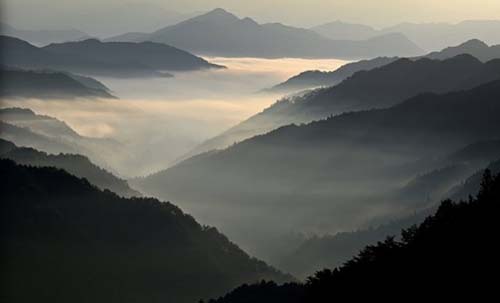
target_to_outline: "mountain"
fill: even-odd
[[[272,282],[263,282],[251,285],[242,285],[224,296],[207,301],[211,303],[230,303],[251,302],[286,302],[290,303],[309,302],[326,302],[334,298],[341,301],[366,299],[385,300],[399,299],[410,293],[418,300],[424,300],[429,297],[445,297],[451,300],[467,297],[488,297],[495,294],[494,283],[490,278],[498,264],[494,240],[499,230],[495,217],[499,210],[500,188],[500,176],[492,177],[489,171],[484,176],[478,196],[469,201],[455,203],[450,200],[443,201],[434,215],[427,217],[421,224],[401,230],[400,240],[390,237],[367,246],[345,263],[332,270],[326,269],[313,274],[303,284],[291,283],[280,286]],[[379,290],[389,288],[389,293]],[[423,282],[426,287],[419,287]]]
[[[120,167],[123,162],[130,161],[132,156],[126,149],[122,143],[111,139],[86,137],[79,134],[64,122],[55,118],[49,116],[37,114],[30,109],[16,108],[2,108],[0,111],[0,121],[2,128],[0,134],[0,138],[10,141],[19,146],[25,147],[29,147],[52,154],[64,153],[85,155],[94,163],[113,172],[115,167]]]
[[[421,93],[428,92],[440,93],[466,89],[500,78],[500,58],[484,63],[469,55],[461,55],[445,60],[434,60],[423,58],[414,60],[410,59],[399,59],[393,62],[371,70],[358,72],[335,86],[315,90],[280,100],[262,112],[251,117],[220,135],[205,142],[193,150],[190,154],[194,155],[214,149],[224,148],[234,143],[256,135],[262,134],[282,126],[293,123],[304,123],[349,111],[379,108],[390,106]],[[361,62],[353,67],[355,69],[363,65]],[[351,69],[347,65],[345,71]]]
[[[354,75],[356,72],[369,70],[383,66],[400,59],[396,57],[378,57],[374,59],[358,61],[344,65],[332,72],[325,72],[317,70],[303,72],[290,78],[284,82],[275,86],[265,91],[276,92],[291,92],[323,86],[333,86]]]
[[[403,23],[380,29],[375,29],[369,26],[358,24],[351,24],[338,21],[327,23],[310,29],[328,38],[336,40],[340,39],[355,40],[359,40],[368,39],[385,34],[394,33],[399,33],[407,37],[421,47],[426,51],[434,51],[445,48],[451,45],[456,45],[465,41],[473,39],[478,39],[490,44],[500,44],[500,39],[497,34],[500,29],[500,20],[468,20],[456,24],[444,23]]]
[[[103,84],[92,78],[73,75],[69,73],[50,71],[42,71],[25,70],[14,68],[0,67],[0,77],[2,81],[0,88],[0,97],[29,98],[36,98],[47,99],[54,98],[58,99],[75,98],[115,98]]]
[[[373,224],[369,227],[349,232],[342,232],[332,235],[313,236],[303,241],[295,248],[273,258],[273,264],[299,278],[305,278],[312,273],[325,268],[332,268],[340,266],[367,245],[381,241],[387,237],[397,235],[401,229],[423,222],[424,218],[436,210],[435,203],[444,199],[452,198],[457,200],[466,199],[479,191],[482,176],[486,168],[496,174],[500,173],[500,140],[473,143],[450,154],[430,162],[430,171],[419,175],[400,188],[388,193],[378,193],[386,200],[393,199],[405,204],[422,205],[421,210],[405,217]]]
[[[3,51],[2,65],[28,69],[44,69],[61,70],[88,75],[111,76],[115,77],[172,76],[162,71],[167,69],[178,70],[193,70],[220,67],[211,64],[200,58],[178,49],[166,45],[148,42],[142,43],[105,43],[94,39],[58,44],[53,44],[39,48],[19,39],[6,36],[0,36],[0,45]]]
[[[497,33],[500,31],[500,20],[468,20],[456,24],[440,23],[424,23],[420,24],[410,23],[404,23],[382,29],[381,33],[390,33],[397,32],[403,34],[418,45],[427,51],[432,51],[442,49],[452,45],[456,45],[468,40],[474,39],[478,39],[488,44],[500,44],[500,38]]]
[[[383,224],[379,226],[375,227],[348,232],[342,232],[332,235],[314,236],[304,241],[295,249],[289,252],[288,255],[282,256],[277,264],[279,268],[286,269],[300,279],[305,279],[312,274],[325,268],[332,268],[339,267],[350,259],[366,246],[383,240],[390,236],[396,236],[404,228],[408,228],[415,224],[421,223],[430,214],[430,210],[425,210],[412,215]]]
[[[104,62],[122,65],[132,62],[137,63],[151,69],[159,70],[178,71],[184,71],[214,68],[222,68],[222,66],[212,64],[201,58],[180,49],[163,44],[148,42],[141,43],[121,42],[102,42],[96,39],[90,39],[82,41],[51,44],[43,48],[45,50],[55,54],[65,55],[69,55],[81,58],[90,59],[94,58]]]
[[[65,170],[71,174],[80,178],[84,178],[101,189],[106,189],[124,197],[141,196],[140,193],[130,188],[126,181],[115,176],[109,172],[93,164],[87,157],[74,154],[63,154],[53,155],[38,151],[32,148],[26,148],[18,147],[11,142],[0,139],[0,158],[9,159],[14,161],[19,164],[42,167],[54,167]]]
[[[4,264],[1,279],[2,297],[11,302],[39,300],[55,302],[87,302],[91,301],[114,302],[137,302],[145,299],[149,302],[192,302],[202,297],[218,296],[242,283],[250,283],[266,279],[281,281],[292,281],[292,277],[281,273],[262,262],[249,256],[214,228],[200,225],[191,217],[172,204],[149,198],[122,198],[109,191],[101,191],[83,179],[79,179],[59,169],[22,166],[8,160],[0,160],[1,222],[0,236],[3,246],[2,259]]]
[[[324,24],[313,27],[311,30],[330,39],[335,40],[364,40],[372,38],[380,35],[380,32],[372,27],[365,25],[348,23],[340,21],[336,21]]]
[[[272,233],[307,232],[328,232],[354,229],[374,219],[394,216],[413,211],[418,206],[411,203],[398,205],[396,200],[377,199],[373,192],[391,192],[428,169],[422,165],[412,165],[418,160],[451,153],[473,142],[498,139],[500,103],[500,80],[471,89],[443,94],[421,94],[389,108],[346,113],[303,125],[289,125],[238,143],[220,151],[215,151],[193,157],[165,170],[132,183],[142,192],[160,197],[170,197],[199,217],[210,222],[223,222],[220,226],[242,245],[255,248],[261,238],[271,237]],[[255,217],[258,213],[259,224],[255,227]],[[276,220],[276,213],[280,213],[280,220]],[[231,216],[238,224],[229,219],[225,216]],[[253,235],[248,235],[250,227]],[[427,59],[422,63],[433,62]]]
[[[397,236],[400,230],[408,228],[415,224],[419,224],[423,222],[424,218],[434,211],[434,207],[425,210],[401,219],[393,220],[379,226],[350,232],[343,232],[333,235],[318,236],[312,237],[306,240],[290,253],[284,256],[280,256],[280,261],[276,263],[278,267],[287,271],[300,278],[305,278],[309,275],[325,268],[334,268],[340,266],[368,245],[382,241],[389,236]],[[477,193],[480,187],[480,183],[484,170],[481,170],[468,179],[464,184],[460,184],[453,188],[453,192],[450,196],[461,199],[467,199],[468,196]],[[430,187],[438,187],[442,185],[442,180],[431,179],[429,175],[419,178],[421,179],[425,178]],[[494,173],[500,173],[500,162],[497,162],[487,167]],[[432,184],[432,181],[438,181],[437,184]],[[426,203],[425,199],[419,202]],[[495,155],[500,157],[500,152]]]
[[[293,57],[340,58],[362,58],[380,56],[407,56],[421,54],[421,49],[401,34],[385,34],[366,40],[359,41],[345,40],[330,40],[310,30],[287,26],[277,23],[260,24],[249,18],[241,19],[220,8],[207,13],[144,35],[128,34],[107,39],[111,41],[128,41],[125,39],[132,39],[137,42],[144,41],[150,41],[169,44],[197,54],[217,56],[246,57],[263,57],[270,58]]]
[[[478,171],[463,182],[463,184],[458,185],[451,189],[448,194],[455,199],[466,199],[474,193],[480,189],[483,173],[482,171]],[[500,174],[500,159],[489,164],[490,165],[486,168],[495,174]]]
[[[500,45],[495,45],[489,46],[485,43],[480,40],[474,39],[461,44],[457,46],[451,47],[446,48],[438,52],[433,52],[425,56],[428,58],[442,60],[463,54],[469,54],[484,62],[486,62],[495,59],[500,59]]]
[[[76,153],[76,151],[73,147],[68,144],[60,142],[54,139],[47,136],[41,134],[35,133],[29,129],[24,127],[20,127],[7,123],[0,121],[0,130],[1,128],[0,137],[2,139],[15,142],[17,145],[24,146],[34,147],[40,150],[46,151],[50,153]]]
[[[279,92],[291,92],[323,86],[333,86],[343,81],[357,72],[370,70],[393,62],[400,58],[393,57],[391,58],[377,58],[350,63],[343,66],[332,72],[314,71],[306,71],[292,77],[286,81],[264,91]],[[421,57],[411,59],[416,59],[427,58],[435,60],[445,60],[463,54],[468,54],[478,59],[483,62],[485,62],[495,59],[500,59],[500,45],[489,46],[480,40],[474,39],[456,46],[446,48],[438,52],[433,52]]]
[[[52,43],[56,43],[70,41],[75,41],[87,39],[90,37],[87,33],[77,30],[73,29],[65,30],[23,30],[17,29],[4,23],[0,23],[0,31],[1,35],[12,36],[29,42],[35,45],[42,46]]]

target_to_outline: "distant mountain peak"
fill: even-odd
[[[217,8],[213,10],[192,19],[190,20],[202,20],[207,21],[211,20],[218,21],[239,21],[240,19],[235,15],[221,8]]]
[[[478,39],[471,39],[458,46],[459,47],[476,48],[485,48],[489,47],[486,43]]]
[[[90,38],[88,39],[87,39],[80,41],[81,43],[90,44],[99,44],[103,43],[98,39],[94,38]]]

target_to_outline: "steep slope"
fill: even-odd
[[[202,297],[218,296],[242,283],[256,282],[262,279],[288,281],[292,278],[279,272],[260,261],[250,257],[215,229],[201,226],[191,217],[172,204],[151,199],[124,199],[108,191],[100,191],[83,179],[79,179],[57,169],[20,166],[9,160],[0,160],[0,189],[2,196],[0,204],[2,253],[3,267],[1,278],[2,297],[10,302],[22,302],[36,300],[56,302],[136,302],[146,300],[150,302],[192,302]]]
[[[375,69],[356,73],[336,86],[311,91],[300,95],[282,99],[260,113],[255,115],[222,134],[204,143],[193,150],[190,154],[194,155],[214,149],[224,148],[231,144],[272,130],[291,123],[304,123],[349,111],[379,108],[390,106],[421,93],[429,92],[440,93],[466,89],[500,78],[500,58],[484,63],[469,55],[461,55],[445,60],[433,60],[425,58],[416,60],[402,59]]]
[[[376,217],[384,217],[394,212],[401,213],[414,209],[415,205],[394,205],[394,200],[374,199],[373,193],[393,190],[423,171],[425,167],[410,165],[419,159],[450,153],[470,143],[485,140],[496,140],[500,122],[497,117],[500,112],[500,82],[496,81],[470,90],[440,95],[432,94],[422,94],[390,108],[349,113],[301,126],[292,125],[246,140],[221,151],[199,155],[138,182],[138,188],[143,192],[163,197],[170,197],[199,217],[212,222],[221,222],[239,243],[255,241],[261,228],[265,238],[269,230],[277,232],[351,230]],[[286,208],[286,214],[278,221],[270,214],[281,213]],[[237,218],[239,230],[225,216]],[[245,233],[244,226],[253,230],[252,239]],[[260,214],[258,218],[259,226],[255,227],[257,208]]]
[[[5,67],[0,67],[0,78],[1,82],[0,89],[0,97],[28,98],[34,98],[47,99],[54,98],[58,99],[73,98],[114,98],[102,84],[95,79],[73,75],[66,73],[51,71],[36,71],[16,69]]]
[[[62,154],[54,155],[41,152],[31,148],[21,148],[16,146],[11,142],[0,139],[0,158],[9,159],[14,161],[19,164],[42,167],[55,167],[66,171],[71,174],[80,178],[84,178],[101,189],[106,189],[124,197],[141,196],[140,193],[130,188],[126,181],[115,176],[111,173],[93,164],[87,157],[74,154]]]
[[[254,302],[285,302],[289,303],[308,302],[326,302],[334,298],[338,300],[399,300],[410,293],[413,299],[425,300],[430,297],[446,297],[449,301],[467,297],[481,299],[495,295],[494,281],[490,279],[498,265],[497,252],[494,240],[499,231],[496,216],[499,210],[500,190],[500,177],[493,177],[489,172],[484,174],[479,193],[476,198],[466,202],[453,203],[449,200],[443,201],[435,214],[426,218],[423,223],[401,231],[401,240],[395,240],[393,236],[368,246],[344,264],[332,270],[326,269],[310,276],[304,284],[287,284],[280,286],[271,282],[241,286],[225,296],[207,302],[214,303],[231,303],[248,302],[249,297]],[[380,291],[387,289],[391,291]]]
[[[264,57],[268,58],[285,57],[354,58],[363,58],[379,56],[404,55],[404,56],[420,54],[421,50],[415,44],[399,34],[386,34],[361,41],[339,40],[330,40],[310,30],[287,26],[277,23],[260,24],[249,18],[241,19],[220,8],[207,13],[187,20],[177,24],[160,29],[152,33],[143,35],[131,35],[121,36],[125,39],[132,37],[135,41],[150,41],[164,43],[178,47],[199,54],[220,56],[253,57]],[[119,40],[121,37],[114,37],[109,40]]]

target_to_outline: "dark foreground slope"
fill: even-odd
[[[444,296],[448,300],[471,296],[477,301],[495,294],[496,290],[494,277],[498,268],[498,251],[496,240],[499,230],[497,219],[500,208],[500,177],[494,177],[487,171],[484,175],[480,191],[476,198],[465,202],[454,203],[449,200],[443,201],[435,214],[429,217],[421,224],[401,231],[401,241],[390,237],[383,241],[365,248],[357,255],[343,265],[333,270],[323,270],[308,278],[306,284],[289,284],[278,286],[272,282],[241,286],[225,296],[209,302],[215,303],[266,302],[278,303],[317,302],[329,302],[346,299],[353,301],[364,298],[393,302],[400,301],[403,297],[427,299]]]
[[[66,171],[77,177],[84,178],[101,189],[107,189],[123,197],[141,196],[140,193],[130,188],[126,180],[121,179],[109,172],[93,164],[87,157],[76,154],[61,154],[54,155],[39,151],[32,148],[19,147],[8,141],[0,139],[0,158],[10,159],[20,164],[43,167],[55,167]]]
[[[1,298],[5,302],[194,302],[199,298],[217,296],[241,284],[263,279],[290,280],[289,276],[283,275],[260,261],[253,259],[213,228],[200,226],[195,220],[170,203],[163,203],[153,199],[124,199],[108,191],[101,191],[91,185],[84,179],[79,179],[57,169],[20,166],[9,160],[0,160],[1,223],[0,236],[2,246]]]

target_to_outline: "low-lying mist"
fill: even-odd
[[[172,78],[144,78],[122,79],[98,77],[97,79],[110,88],[118,100],[93,99],[61,100],[42,100],[32,99],[2,100],[2,107],[16,106],[29,108],[40,114],[52,116],[64,121],[83,136],[114,139],[125,145],[127,156],[114,155],[121,160],[113,159],[110,166],[124,177],[142,176],[165,168],[199,144],[267,107],[282,96],[275,94],[258,94],[260,90],[278,83],[299,72],[311,69],[334,70],[346,62],[339,60],[280,59],[273,60],[252,58],[219,58],[206,58],[213,63],[224,65],[228,69],[178,73]]]

